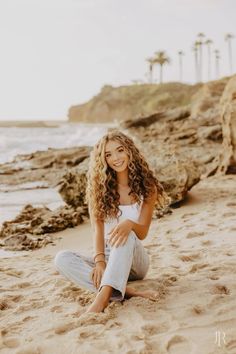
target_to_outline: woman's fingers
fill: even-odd
[[[109,243],[112,242],[113,242],[113,240],[117,237],[118,233],[118,232],[114,230],[111,234],[109,238]]]
[[[112,246],[115,244],[119,236],[119,234],[114,234],[114,236],[113,237],[109,239],[109,244]]]
[[[117,240],[114,245],[115,245],[115,247],[123,246],[126,242],[127,238],[124,234],[123,235],[119,235],[121,236],[117,238]]]
[[[94,276],[95,268],[91,271],[90,275],[90,279],[93,281]]]
[[[101,282],[102,274],[103,273],[101,273],[96,269],[94,270],[93,283],[96,288],[99,288]]]
[[[117,227],[116,226],[112,228],[108,233],[110,236],[110,237],[114,237],[113,236],[117,231]]]
[[[95,282],[95,287],[98,288],[98,284],[97,286],[98,282],[98,276],[96,271]]]

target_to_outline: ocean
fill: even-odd
[[[0,127],[0,164],[12,161],[16,155],[31,153],[37,151],[43,151],[49,148],[64,148],[78,146],[93,146],[107,131],[109,127],[115,127],[117,124],[96,124],[70,123],[62,122],[52,126],[36,127],[17,127],[13,126],[7,127]],[[50,188],[45,189],[45,186],[35,189],[34,183],[27,183],[23,185],[11,186],[0,184],[0,226],[4,221],[13,219],[19,213],[23,206],[30,203],[34,206],[46,206],[53,210],[64,203],[56,189]]]
[[[49,148],[64,148],[76,146],[93,146],[99,138],[103,136],[109,127],[115,127],[115,124],[98,124],[68,123],[62,122],[55,126],[45,127],[0,127],[0,164],[3,163],[12,161],[15,156],[21,154],[26,154],[38,151],[46,150]]]

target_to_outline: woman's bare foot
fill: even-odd
[[[140,291],[130,287],[128,287],[126,288],[125,297],[127,298],[136,297],[140,297],[147,298],[153,301],[157,301],[159,299],[159,295],[158,292],[152,290],[148,290]]]
[[[99,313],[104,311],[104,310],[107,306],[112,293],[112,287],[108,286],[103,286],[99,293],[97,294],[95,299],[91,305],[90,305],[86,311],[86,313],[92,312]]]

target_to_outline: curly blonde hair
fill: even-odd
[[[156,186],[157,194],[157,198],[156,202],[157,206],[161,208],[165,206],[166,202],[166,195],[162,186],[154,175],[144,157],[136,146],[131,138],[119,131],[112,131],[103,136],[94,147],[91,153],[88,174],[88,180],[86,192],[86,199],[89,206],[90,214],[96,219],[105,221],[109,219],[118,217],[121,212],[119,209],[119,202],[120,196],[118,192],[118,184],[116,174],[116,172],[107,164],[105,156],[105,149],[106,145],[110,140],[119,142],[123,147],[129,157],[128,168],[128,184],[130,188],[130,194],[133,201],[140,204],[142,199],[144,200],[151,196],[154,192]]]

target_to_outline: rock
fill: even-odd
[[[180,107],[170,110],[163,111],[152,114],[144,117],[140,117],[135,119],[123,121],[120,122],[120,126],[125,129],[129,128],[142,127],[147,127],[156,122],[161,120],[165,120],[166,122],[171,121],[180,120],[185,118],[189,116],[190,114],[190,110],[188,106],[184,107]]]
[[[43,235],[42,237],[35,237],[30,234],[14,234],[7,237],[2,244],[5,250],[17,251],[22,250],[31,250],[40,248],[45,246],[48,244],[53,242],[51,237],[47,235]]]
[[[162,150],[153,149],[149,151],[148,156],[153,156],[149,160],[150,165],[159,181],[160,181],[169,197],[171,198],[171,205],[182,200],[186,197],[187,193],[193,186],[199,182],[200,178],[200,171],[197,165],[192,161],[190,161],[185,158],[180,156],[176,153],[170,151],[166,151]]]
[[[74,171],[70,171],[68,172],[64,175],[59,183],[59,190],[58,190],[64,201],[69,205],[75,207],[81,206],[85,206],[85,199],[87,179],[87,175],[89,159],[86,159],[83,164],[80,165],[79,168]]]
[[[4,222],[0,233],[0,237],[3,238],[1,245],[8,249],[14,250],[27,250],[41,247],[52,241],[52,237],[47,234],[57,232],[65,229],[69,227],[74,227],[83,222],[85,218],[88,218],[88,211],[87,207],[81,207],[73,208],[69,206],[61,207],[53,211],[45,207],[41,208],[35,208],[30,205],[26,205],[18,216],[13,220]]]
[[[236,75],[234,75],[229,81],[226,86],[220,102],[221,110],[222,126],[223,140],[222,147],[222,151],[219,157],[219,165],[217,171],[219,173],[236,173]]]
[[[212,140],[218,142],[222,142],[222,128],[220,124],[217,124],[212,126],[206,127],[207,126],[199,127],[198,130],[198,138],[201,139],[207,139]]]
[[[20,155],[15,158],[12,162],[0,165],[0,184],[22,184],[27,182],[42,181],[47,182],[47,186],[55,187],[61,179],[68,171],[76,169],[84,160],[88,158],[92,148],[87,146],[83,147],[77,147],[62,149],[49,149],[46,151],[38,151],[32,154]]]
[[[193,119],[197,119],[202,116],[208,117],[211,116],[215,116],[215,117],[220,115],[220,109],[219,105],[221,96],[227,83],[229,79],[228,77],[220,80],[214,81],[209,82],[205,84],[192,96],[191,101],[191,116]]]

